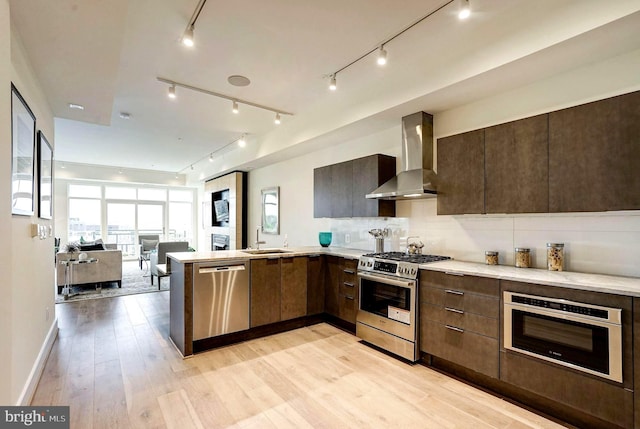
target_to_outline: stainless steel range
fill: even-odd
[[[413,254],[408,254],[400,252],[365,254],[359,259],[358,270],[360,304],[356,320],[356,335],[363,340],[408,360],[414,362],[419,359],[418,332],[419,323],[417,310],[419,265],[432,262],[452,259],[444,256]]]

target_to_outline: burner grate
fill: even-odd
[[[384,252],[382,253],[374,253],[363,255],[365,257],[371,257],[379,259],[383,259],[395,261],[399,261],[420,264],[440,261],[452,259],[450,257],[444,256],[435,255],[413,254],[409,254],[401,252]]]

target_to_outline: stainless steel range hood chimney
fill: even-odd
[[[436,197],[436,175],[433,169],[433,116],[424,112],[419,112],[402,118],[402,171],[397,175],[366,196],[369,199],[386,199],[395,200],[421,198],[431,198]]]

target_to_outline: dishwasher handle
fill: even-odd
[[[246,270],[245,265],[229,265],[231,266],[208,267],[203,267],[198,269],[198,274],[204,274],[224,272],[238,271],[242,271]]]

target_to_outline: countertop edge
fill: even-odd
[[[455,261],[451,260],[420,265],[420,269],[493,278],[501,280],[506,280],[583,290],[636,297],[640,297],[640,279],[636,278],[599,274],[584,273],[564,271],[551,271],[534,268],[519,268],[507,266],[491,266],[480,263]]]

